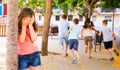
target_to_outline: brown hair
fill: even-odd
[[[76,24],[80,23],[79,22],[78,18],[76,18],[72,21]]]
[[[107,21],[108,20],[103,20],[102,23],[106,25],[108,24]]]
[[[67,17],[65,14],[63,15],[62,16],[63,19],[67,19]]]
[[[33,10],[29,8],[23,8],[20,12],[18,18],[18,32],[20,35],[22,28],[22,20],[25,16],[26,17],[30,16],[32,19],[33,14],[35,17]],[[34,20],[33,27],[36,32],[37,30],[37,26],[35,21]]]
[[[89,26],[91,23],[90,18],[86,18],[86,19],[84,23],[83,28],[90,28],[90,26]]]

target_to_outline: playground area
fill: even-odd
[[[95,69],[100,70],[120,70],[120,56],[115,56],[114,54],[115,60],[113,61],[109,61],[108,58],[107,52],[102,45],[101,50],[100,52],[99,50],[99,46],[96,47],[96,51],[95,53],[93,49],[92,53],[92,57],[94,58],[90,59],[89,59],[87,54],[84,51],[83,40],[79,40],[79,53],[80,51],[81,64],[73,64],[71,63],[72,57],[70,55],[66,57],[65,57],[61,54],[63,54],[63,52],[58,45],[57,40],[58,42],[57,36],[53,36],[53,38],[49,37],[48,43],[48,47],[49,55],[47,56],[41,56],[41,59],[42,65],[41,65],[39,70],[97,70]],[[0,37],[0,57],[1,55],[0,60],[0,70],[7,70],[5,69],[6,67],[5,62],[6,54],[5,56],[6,52],[6,37]],[[38,38],[36,42],[37,46],[38,45],[40,51],[41,49],[41,41],[42,37],[40,36],[38,36]]]

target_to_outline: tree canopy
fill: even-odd
[[[118,0],[110,0],[112,1],[108,0],[102,0],[101,3],[102,7],[105,8],[112,10],[116,8],[120,8],[120,1]]]

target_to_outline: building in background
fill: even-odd
[[[113,12],[111,11],[107,12],[107,11],[99,7],[100,8],[96,8],[94,11],[92,17],[91,15],[91,20],[94,22],[95,26],[101,26],[102,24],[101,25],[102,20],[106,19],[106,21],[107,19],[109,24],[107,25],[112,26],[112,23],[113,19],[112,21],[113,16]],[[71,24],[73,22],[71,21],[75,18],[79,18],[79,22],[80,20],[79,25],[83,25],[85,20],[85,17],[83,16],[78,15],[78,12],[76,11],[70,12],[72,11],[68,11],[68,20]],[[63,13],[63,11],[59,9],[53,9],[53,13],[51,17],[51,24],[54,23],[58,23],[61,19],[61,17],[60,17]],[[120,9],[116,8],[115,13],[115,21],[114,19],[115,26],[120,26],[120,22],[119,24],[120,20],[119,21],[120,17]],[[38,25],[43,25],[44,17],[43,15],[39,13],[37,13],[37,15],[40,14],[38,15],[40,16],[36,16],[37,21],[36,19]]]

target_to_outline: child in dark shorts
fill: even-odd
[[[68,43],[70,50],[70,52],[72,56],[72,62],[73,64],[78,62],[79,64],[80,62],[80,58],[78,50],[78,43],[79,45],[78,37],[80,30],[78,25],[79,21],[76,17],[73,21],[73,24],[70,28],[66,34],[66,36],[69,35],[68,38],[69,42]]]
[[[102,25],[103,23],[103,27],[101,33],[100,31],[100,36],[102,32],[103,36],[103,40],[105,49],[107,49],[109,53],[110,57],[109,60],[112,61],[114,60],[114,57],[112,55],[112,50],[118,57],[119,55],[119,54],[113,47],[113,36],[115,40],[115,38],[116,38],[114,33],[111,31],[110,30],[107,26],[107,20],[103,20]]]

